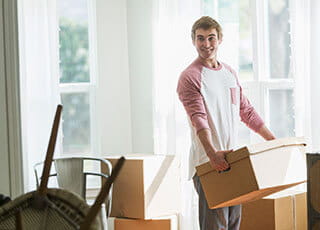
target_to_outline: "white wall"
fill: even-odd
[[[120,154],[132,152],[132,148],[130,92],[128,62],[127,27],[126,0],[96,0],[97,18],[97,45],[98,71],[97,109],[98,108],[98,131],[100,134],[101,154]]]
[[[146,0],[96,0],[97,12],[97,33],[98,82],[97,105],[99,116],[98,121],[98,125],[102,154],[150,153],[153,153],[153,126],[152,103],[152,13],[152,1]],[[108,14],[108,20],[105,19]]]
[[[153,89],[153,72],[152,33],[152,1],[148,0],[127,0],[128,45],[129,63],[130,87],[131,112],[132,132],[132,151],[135,153],[154,153],[153,127]]]
[[[10,184],[9,177],[10,173],[9,168],[9,164],[8,147],[9,149],[8,140],[7,114],[6,102],[7,100],[5,85],[6,87],[5,70],[4,47],[4,42],[3,38],[4,30],[3,25],[4,27],[3,16],[3,0],[1,0],[0,3],[0,147],[1,145],[0,152],[0,167],[1,171],[0,176],[0,182],[1,184],[0,189],[0,193],[10,195]]]
[[[311,63],[310,61],[311,68],[310,72],[311,76],[310,82],[311,100],[311,115],[312,133],[312,137],[313,151],[317,151],[320,152],[320,106],[319,102],[320,98],[320,68],[319,70],[320,62],[320,43],[319,45],[320,37],[320,26],[319,28],[320,20],[320,0],[311,0],[311,7],[310,27],[311,25],[310,32],[310,50],[311,58],[310,56]]]

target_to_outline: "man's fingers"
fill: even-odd
[[[225,157],[220,156],[220,157],[214,160],[212,159],[210,160],[211,162],[212,167],[218,171],[223,171],[229,168],[230,167],[228,163],[224,158]]]
[[[230,171],[231,168],[230,167],[224,170],[218,172],[220,173],[226,172]]]
[[[229,168],[229,164],[225,161],[222,162],[218,165],[217,166],[218,171],[223,171]]]
[[[224,168],[228,168],[229,166],[228,162],[224,159],[221,163],[221,166]]]
[[[226,155],[234,151],[232,150],[225,150],[227,151],[223,151],[224,155]]]
[[[213,168],[217,170],[219,172],[224,170],[224,167],[220,164],[217,164],[213,165]]]

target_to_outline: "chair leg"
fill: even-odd
[[[21,212],[20,208],[16,213],[16,220],[15,218],[16,222],[16,230],[23,230],[22,219]]]
[[[107,216],[105,206],[105,204],[102,204],[101,206],[100,217],[102,225],[104,230],[108,230]]]
[[[100,209],[101,211],[101,205],[105,200],[109,193],[112,184],[118,175],[124,163],[125,159],[124,157],[121,157],[118,161],[110,177],[105,183],[101,189],[100,192],[93,205],[90,209],[88,213],[80,227],[80,230],[85,230],[89,229],[92,223],[96,217]]]

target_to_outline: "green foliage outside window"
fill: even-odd
[[[88,35],[88,28],[87,24],[77,24],[65,18],[61,18],[59,23],[60,29],[59,39],[60,41],[60,83],[86,82],[90,82],[89,69],[89,58]]]

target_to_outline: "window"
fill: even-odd
[[[293,38],[292,31],[296,25],[292,24],[294,11],[292,10],[295,0],[264,0],[260,1],[242,0],[237,1],[229,0],[203,0],[203,10],[205,14],[217,19],[222,24],[224,36],[220,51],[220,59],[229,64],[236,70],[245,94],[263,117],[267,125],[277,137],[282,137],[302,135],[302,133],[297,132],[295,128],[300,121],[302,117],[296,116],[297,111],[295,110],[296,98],[304,95],[296,95],[296,76],[293,70]],[[242,124],[240,131],[240,144],[246,144],[257,141],[257,137]]]
[[[93,59],[94,57],[92,26],[90,11],[90,1],[84,0],[58,0],[57,5],[59,24],[59,32],[60,82],[59,86],[60,90],[61,101],[64,107],[62,118],[62,130],[63,135],[62,142],[62,150],[63,154],[88,154],[94,152],[95,145],[94,142],[95,127],[94,120],[94,96],[96,85],[96,81],[94,73],[95,68]]]

